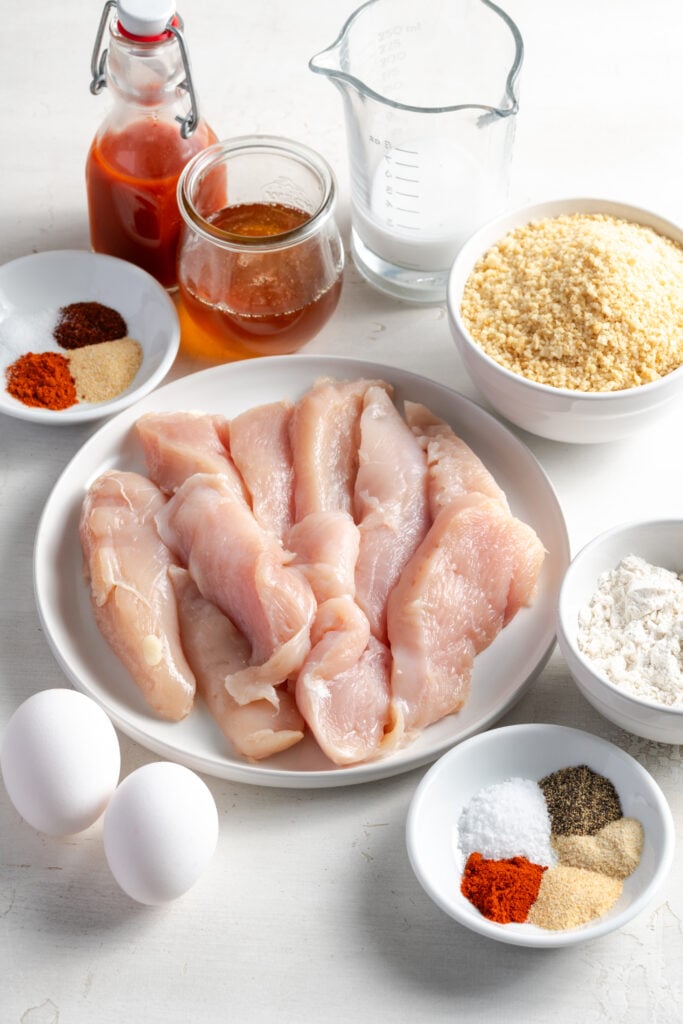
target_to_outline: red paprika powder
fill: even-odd
[[[487,919],[500,923],[523,923],[527,918],[530,909],[537,898],[545,867],[530,862],[526,857],[520,856],[502,860],[486,859],[479,852],[474,852],[468,857],[461,884],[461,892]]]
[[[6,388],[7,392],[28,406],[59,410],[67,408],[77,403],[77,395],[74,381],[69,369],[68,360],[59,353],[49,352],[37,354],[30,352],[20,357],[6,368]]]

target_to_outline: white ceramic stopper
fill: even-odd
[[[168,23],[175,14],[175,0],[118,0],[118,15],[120,23],[123,29],[132,35],[144,37],[161,35],[165,30]]]

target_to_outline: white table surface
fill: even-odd
[[[313,791],[264,789],[207,778],[220,812],[220,845],[208,871],[184,898],[159,910],[136,905],[115,887],[103,857],[100,824],[73,839],[48,839],[21,821],[0,785],[0,1021],[4,1024],[89,1024],[166,1022],[437,1021],[604,1022],[680,1021],[683,970],[683,843],[666,887],[650,907],[618,934],[565,950],[542,952],[489,942],[460,928],[430,902],[411,873],[403,840],[409,802],[425,768],[400,777],[355,787]],[[600,195],[640,204],[683,222],[683,6],[675,0],[574,0],[508,0],[506,8],[521,28],[527,47],[510,199],[514,205],[562,195]],[[97,2],[23,0],[5,11],[0,39],[0,262],[49,248],[88,248],[83,168],[88,145],[109,100],[88,92],[90,54],[100,10]],[[307,68],[308,57],[332,42],[354,0],[249,1],[195,0],[182,8],[203,110],[221,137],[257,132],[287,135],[318,148],[337,170],[340,186],[339,221],[348,240],[348,177],[340,95]],[[38,515],[60,471],[99,424],[50,429],[0,415],[0,728],[24,699],[40,688],[68,685],[40,630],[32,593],[31,558]],[[659,426],[626,443],[574,447],[523,436],[550,476],[563,507],[574,551],[598,532],[625,519],[681,513],[682,407]],[[306,350],[383,360],[431,376],[480,401],[451,344],[443,306],[415,308],[384,297],[362,282],[349,260],[341,302],[333,319]],[[639,740],[604,722],[578,693],[557,651],[530,691],[500,724],[552,721],[585,729],[618,743],[651,771],[671,803],[681,841],[683,767],[680,748]],[[123,776],[155,756],[121,735]],[[170,378],[204,368],[181,354]]]

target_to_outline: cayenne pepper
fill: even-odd
[[[70,372],[68,360],[59,353],[47,352],[38,354],[29,351],[6,368],[7,392],[28,406],[58,410],[65,409],[77,403],[77,397],[74,380]]]
[[[73,303],[60,308],[58,321],[53,332],[54,338],[62,348],[70,350],[102,342],[117,340],[127,335],[128,329],[124,318],[114,309],[95,301],[84,301]]]
[[[545,867],[531,862],[525,857],[521,856],[500,860],[487,859],[477,852],[472,852],[468,858],[461,883],[461,892],[487,919],[504,924],[525,922],[531,907],[537,899]]]

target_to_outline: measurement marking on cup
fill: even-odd
[[[398,195],[407,198],[411,198],[420,199],[419,195],[415,193],[409,193],[396,190],[396,195]]]
[[[410,150],[402,147],[394,146],[394,151],[412,155],[418,155],[418,151]]]
[[[405,212],[411,214],[419,214],[420,211],[415,209],[396,207],[396,209],[400,212]]]
[[[401,229],[418,231],[419,230],[418,226],[410,224],[405,224],[397,223],[396,227]]]
[[[395,161],[396,166],[407,167],[416,169],[419,168],[419,164],[403,162],[399,161]]]
[[[409,178],[397,175],[395,177],[397,181],[402,181],[408,183],[415,183],[415,184],[419,183],[419,179],[415,178]]]

